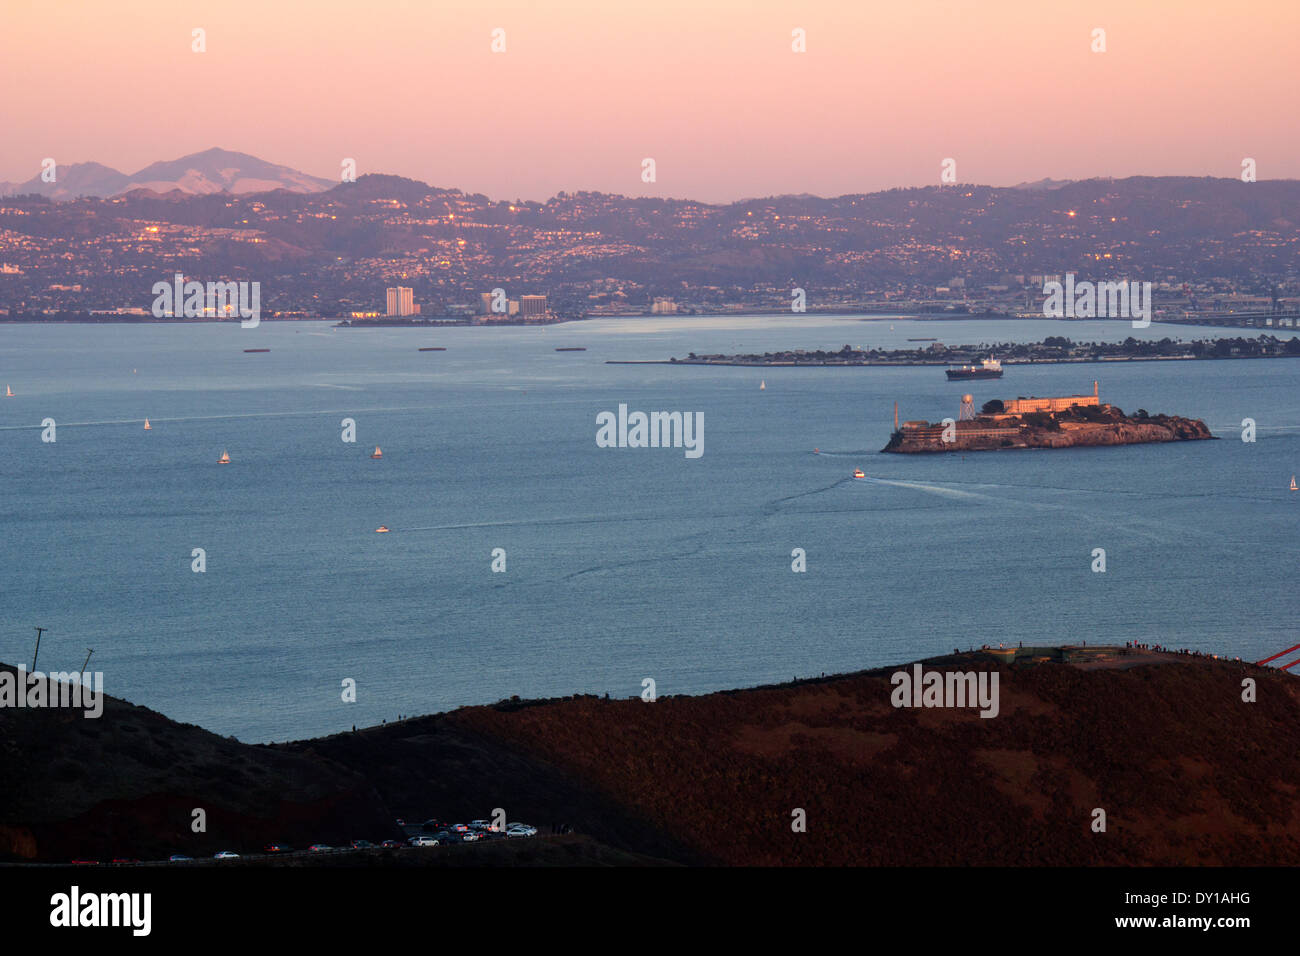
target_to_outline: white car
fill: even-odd
[[[220,851],[214,855],[214,859],[230,859],[239,858],[239,854],[229,851]]]
[[[425,835],[412,838],[410,842],[413,847],[425,847],[440,846],[440,841],[434,837]]]
[[[514,823],[507,827],[506,834],[508,838],[531,837],[537,835],[538,831],[536,827],[521,823]]]

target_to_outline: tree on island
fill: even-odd
[[[1000,414],[1004,412],[1005,408],[1004,403],[999,399],[993,399],[985,402],[981,409],[981,415],[987,415]]]

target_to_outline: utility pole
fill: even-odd
[[[93,652],[93,648],[88,648],[88,653],[82,668],[79,677],[79,681],[84,677],[84,673],[90,657]]]
[[[42,634],[44,630],[49,629],[44,627],[34,626],[34,628],[37,632],[37,637],[36,644],[31,671],[35,673],[37,657],[39,652],[39,645]]]

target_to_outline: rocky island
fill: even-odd
[[[1128,416],[1117,406],[1100,403],[1096,381],[1093,395],[1085,395],[988,401],[976,415],[971,394],[963,396],[959,420],[945,419],[936,425],[926,421],[908,421],[899,426],[895,412],[895,429],[883,451],[902,454],[1034,448],[1057,448],[1214,439],[1202,420],[1165,415],[1150,415],[1144,408]]]

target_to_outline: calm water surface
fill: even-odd
[[[1147,640],[1254,658],[1296,643],[1297,494],[1286,487],[1300,467],[1300,361],[1280,360],[1010,368],[1002,381],[949,384],[939,369],[763,369],[605,365],[607,359],[658,359],[698,352],[905,344],[908,337],[936,336],[948,344],[1036,340],[1059,333],[1080,340],[1238,335],[1244,332],[1110,322],[873,320],[804,316],[595,320],[545,328],[333,329],[326,323],[0,327],[0,382],[16,392],[0,403],[0,661],[30,663],[34,624],[45,625],[41,669],[78,669],[90,646],[109,693],[247,741],[285,740],[506,697],[596,693],[633,697],[651,676],[660,694],[697,692],[889,664],[979,643]],[[956,417],[961,392],[987,398],[1088,392],[1097,377],[1104,401],[1204,419],[1221,442],[920,457],[882,455],[897,400],[904,418]],[[704,412],[704,456],[693,461],[674,449],[598,449],[595,416],[622,403],[633,409]],[[806,549],[807,573],[791,573],[792,549]],[[1240,441],[1244,417],[1258,422],[1258,442]],[[1107,549],[1107,573],[1089,571],[1096,547]],[[507,572],[491,573],[492,549],[506,549]],[[358,703],[341,702],[343,679],[356,679]],[[356,444],[341,442],[342,419],[356,419]],[[42,443],[40,421],[57,421],[57,442]],[[192,549],[206,550],[207,572],[191,571]],[[873,480],[849,480],[855,466]]]

